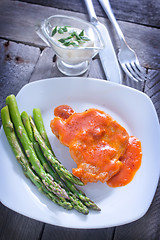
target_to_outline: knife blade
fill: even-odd
[[[99,33],[104,43],[104,49],[102,49],[99,53],[100,58],[106,77],[109,81],[121,84],[122,82],[122,77],[120,68],[115,52],[109,33],[107,29],[104,24],[100,23],[97,18],[93,5],[92,0],[84,0],[89,14],[90,20],[90,21],[95,27]]]

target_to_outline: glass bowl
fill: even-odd
[[[103,40],[102,40],[100,35],[94,26],[88,22],[83,20],[79,18],[66,16],[64,15],[55,15],[43,20],[40,25],[36,26],[36,31],[37,33],[42,39],[44,41],[53,49],[57,56],[57,66],[60,71],[64,74],[70,76],[75,76],[80,75],[85,72],[88,68],[90,60],[101,50],[104,48]],[[61,44],[53,39],[53,30],[57,27],[64,27],[62,26],[67,26],[84,30],[86,36],[91,40],[93,44],[90,46],[76,46],[66,46]]]

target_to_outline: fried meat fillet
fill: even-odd
[[[126,130],[119,124],[109,115],[102,111],[97,109],[89,109],[81,113],[76,113],[72,111],[66,116],[66,114],[62,114],[62,112],[66,113],[68,108],[72,109],[67,106],[59,106],[60,111],[56,111],[55,118],[51,121],[50,125],[53,133],[57,136],[62,144],[69,147],[70,152],[71,156],[76,163],[77,164],[77,168],[72,169],[73,174],[81,179],[85,184],[89,182],[98,182],[96,181],[106,182],[120,170],[122,164],[119,158],[125,153],[129,140],[129,136]]]

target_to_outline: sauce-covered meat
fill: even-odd
[[[72,157],[77,164],[77,168],[73,168],[73,174],[81,179],[85,184],[89,182],[98,182],[96,181],[106,182],[119,172],[123,164],[120,160],[120,157],[122,157],[126,151],[129,141],[129,136],[126,130],[119,124],[110,116],[104,112],[100,110],[96,109],[90,109],[85,111],[81,113],[76,113],[73,111],[71,111],[70,107],[64,105],[56,108],[54,112],[56,116],[51,122],[50,125],[53,133],[59,138],[60,142],[66,146],[68,146]],[[68,108],[70,109],[69,112],[68,118],[66,117],[63,118],[63,111],[65,114]]]

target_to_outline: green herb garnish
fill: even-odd
[[[71,45],[75,47],[78,47],[80,45],[75,42],[70,42],[70,46]]]
[[[67,46],[71,45],[71,41],[66,41],[62,44],[66,46]]]
[[[57,26],[53,29],[52,34],[52,38],[57,32]]]
[[[70,36],[69,36],[66,38],[62,38],[58,40],[58,41],[62,43],[63,45],[68,46],[73,45],[71,46],[78,47],[79,45],[79,44],[87,42],[85,41],[90,41],[90,39],[88,37],[84,36],[84,30],[82,30],[79,34],[75,31],[69,32]],[[58,31],[59,34],[63,34],[64,32],[68,32],[68,27],[69,27],[71,26],[67,26],[57,27],[57,26],[53,29],[52,34],[53,37]]]
[[[76,37],[76,40],[81,40],[81,36],[78,35],[76,31],[72,32],[71,35],[72,37]]]
[[[64,32],[62,28],[60,28],[62,27],[58,28],[58,32],[59,34],[63,34]]]
[[[58,40],[59,42],[64,43],[67,41],[68,43],[68,40],[72,38],[72,36],[70,36],[66,38],[62,38]]]
[[[65,41],[65,38],[60,39],[58,41],[62,43],[65,43],[66,39]]]
[[[63,29],[64,32],[67,32],[69,30],[66,28],[70,26],[64,26]]]
[[[79,35],[80,37],[84,36],[84,31],[83,29]]]

